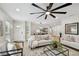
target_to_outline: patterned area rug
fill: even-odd
[[[26,56],[47,56],[43,51],[43,50],[45,46],[37,48],[32,49],[28,47],[27,41],[24,45],[24,53],[23,51],[25,57]],[[79,56],[79,52],[71,49],[69,48],[68,47],[69,51],[69,55],[72,56]],[[46,53],[50,56],[54,56],[55,55],[51,55],[51,52]],[[59,56],[64,56],[60,54]],[[67,48],[67,47],[66,46],[66,48]]]

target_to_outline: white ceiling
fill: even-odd
[[[64,15],[60,15],[60,14],[53,14],[56,15],[57,18],[55,19],[50,16],[48,16],[47,20],[44,19],[44,16],[40,17],[39,19],[35,18],[39,16],[39,14],[36,14],[36,15],[30,15],[29,13],[32,13],[33,12],[43,11],[33,6],[30,3],[0,3],[0,8],[2,8],[7,14],[10,15],[14,20],[20,20],[20,21],[32,21],[32,22],[38,22],[38,23],[41,22],[45,24],[46,23],[46,24],[52,24],[52,23],[60,23],[61,20],[68,18],[79,15],[79,4],[76,3],[76,4],[73,3],[72,5],[58,10],[56,11],[67,11],[67,14]],[[38,5],[44,8],[45,10],[46,6],[48,6],[48,3],[38,3],[37,5]],[[63,4],[62,3],[57,3],[53,5],[52,9]],[[16,12],[16,8],[19,8],[20,9],[20,12]],[[47,22],[47,23],[46,23]]]

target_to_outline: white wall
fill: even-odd
[[[31,22],[29,22],[25,21],[25,39],[28,40],[31,35]]]
[[[10,23],[10,26],[14,27],[13,26],[13,20],[4,10],[0,8],[0,19],[3,23],[3,35],[4,33],[3,39],[7,38],[6,37],[5,32],[5,28],[6,24],[5,23],[6,21]],[[10,29],[10,39],[13,40],[13,31],[14,30]]]
[[[21,41],[25,41],[25,22],[19,21],[14,21],[14,40]]]
[[[40,30],[42,28],[49,28],[47,25],[43,24],[42,24],[31,22],[31,34],[33,34],[37,32],[37,30]]]
[[[40,29],[41,26],[39,24],[35,23],[32,22],[31,25],[31,34],[37,33],[36,32],[36,30]]]
[[[61,22],[61,24],[54,27],[53,28],[54,33],[58,35],[59,35],[60,31],[64,36],[65,34],[65,24],[77,22],[79,22],[79,21],[78,17],[75,16],[67,19],[63,19]],[[77,34],[77,36],[78,36],[78,35]]]
[[[7,21],[11,24],[9,25],[13,27],[13,20],[8,14],[3,11],[5,10],[0,9],[0,21],[4,22],[3,23],[3,35],[4,36],[0,37],[0,51],[5,51],[6,49],[6,39],[5,38],[7,37],[5,33],[5,25],[6,27],[5,21]],[[10,40],[13,40],[13,30],[14,29],[10,28],[10,35],[7,36],[10,36]]]

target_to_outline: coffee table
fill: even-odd
[[[69,49],[68,49],[64,47],[53,48],[53,46],[51,45],[47,46],[46,45],[43,49],[43,53],[48,56],[69,56]]]

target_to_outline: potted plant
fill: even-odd
[[[52,42],[53,48],[57,48],[58,44],[58,42],[56,41],[54,41]]]
[[[56,41],[52,41],[52,45],[54,49],[55,48],[61,47],[61,46],[60,42]]]

